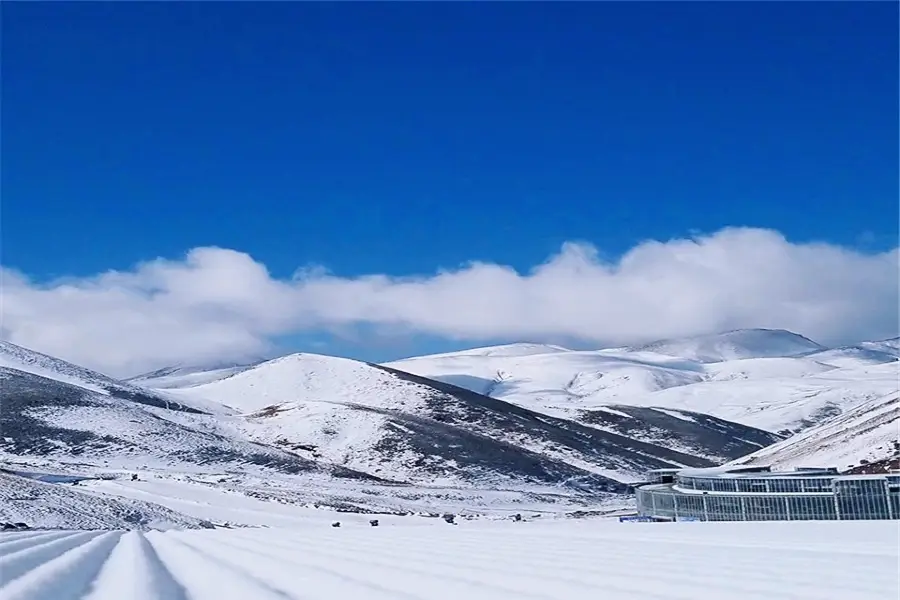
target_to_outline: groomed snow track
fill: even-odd
[[[898,597],[898,524],[894,522],[821,523],[725,523],[629,524],[571,521],[558,523],[463,523],[456,527],[445,525],[364,527],[359,524],[294,530],[258,529],[199,531],[41,531],[0,533],[0,599],[5,600],[291,600],[357,598],[362,600],[503,599],[728,600],[885,600]]]

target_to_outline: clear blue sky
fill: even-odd
[[[639,241],[739,225],[773,227],[798,240],[819,239],[884,248],[896,243],[898,167],[897,3],[424,3],[68,3],[8,3],[3,7],[2,190],[3,263],[39,277],[89,274],[161,255],[176,258],[195,245],[218,245],[250,252],[281,276],[308,262],[325,264],[337,273],[426,273],[474,258],[528,268],[571,239],[589,240],[613,256]]]

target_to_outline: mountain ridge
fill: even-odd
[[[658,342],[641,346],[590,351],[574,351],[513,357],[446,353],[387,363],[391,367],[462,386],[542,412],[578,420],[591,411],[614,405],[696,412],[786,435],[815,425],[834,413],[852,409],[856,404],[896,389],[898,357],[890,354],[892,339],[829,349],[800,335],[782,330],[755,329]],[[710,347],[721,349],[720,354],[744,356],[740,359],[710,362]],[[651,350],[670,352],[679,347],[689,358],[660,353]],[[737,349],[736,341],[749,340],[747,345]]]
[[[85,414],[121,414],[106,420],[126,432],[125,422],[135,424],[138,432],[92,443],[124,452],[136,447],[159,457],[166,452],[143,445],[145,439],[163,436],[159,423],[166,422],[167,435],[193,440],[180,454],[204,460],[282,465],[273,456],[288,451],[297,470],[313,469],[317,461],[390,480],[424,482],[435,477],[445,482],[472,485],[488,481],[549,486],[580,480],[592,481],[596,489],[621,490],[620,483],[635,480],[647,469],[680,466],[708,466],[741,455],[777,440],[777,436],[720,420],[715,427],[694,427],[691,446],[682,450],[675,439],[668,445],[663,424],[667,419],[683,430],[684,418],[649,412],[632,418],[653,420],[655,426],[597,427],[534,411],[463,388],[374,364],[308,353],[295,353],[236,370],[217,370],[211,381],[165,390],[165,394],[124,383],[139,399],[135,406],[128,405],[133,399],[103,393],[121,386],[116,381],[40,354],[43,372],[53,367],[67,380],[73,372],[89,385],[100,389],[79,388],[74,383],[58,382],[49,393],[70,398],[66,407],[48,402],[38,407],[35,399],[49,385],[43,375],[5,374],[19,385],[19,409],[7,413],[19,423],[7,425],[13,430],[43,431],[44,437],[65,437],[57,428],[68,422],[90,427]],[[230,440],[262,445],[265,461],[258,452],[231,450]],[[220,405],[217,411],[172,411],[166,406],[187,407]],[[729,445],[721,442],[721,429],[731,430],[742,443]],[[23,364],[34,364],[26,349],[15,347],[12,352]],[[200,441],[210,435],[226,446],[208,451]],[[172,404],[143,403],[143,396],[164,397]],[[18,433],[18,449],[25,448],[24,433]],[[35,425],[35,414],[44,418],[44,426]],[[712,441],[707,449],[702,441],[707,433]],[[8,384],[6,396],[16,391]]]
[[[0,460],[25,466],[23,470],[94,473],[80,484],[113,500],[104,504],[106,522],[127,528],[130,518],[146,524],[156,519],[198,527],[190,515],[207,514],[177,496],[201,493],[231,503],[235,494],[262,504],[303,502],[358,511],[403,511],[414,505],[442,505],[450,497],[487,509],[493,502],[540,502],[542,506],[595,505],[621,495],[649,469],[710,465],[743,460],[787,462],[831,455],[844,464],[868,459],[863,443],[854,443],[849,454],[838,452],[846,429],[858,440],[879,440],[895,418],[897,398],[877,403],[897,388],[896,339],[794,354],[796,343],[787,344],[792,356],[764,356],[713,362],[660,354],[643,347],[582,351],[537,344],[512,344],[423,357],[382,365],[310,353],[296,353],[257,363],[216,368],[174,366],[123,381],[8,343],[0,345],[0,397],[3,401]],[[76,509],[66,515],[73,522],[91,522],[84,509],[91,504],[75,487],[61,497],[50,488],[32,485],[35,494],[70,499]],[[141,473],[161,495],[144,496],[142,482],[126,484],[123,472]],[[436,374],[413,374],[410,366],[446,369]],[[253,511],[237,513],[241,522],[260,522]],[[151,504],[116,503],[122,496]]]

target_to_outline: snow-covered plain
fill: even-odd
[[[899,522],[706,523],[628,524],[599,520],[552,522],[463,522],[455,527],[439,521],[384,521],[376,528],[364,523],[345,523],[337,529],[324,522],[302,528],[148,532],[128,531],[53,531],[0,533],[0,598],[7,600],[270,600],[397,599],[578,600],[887,600],[900,595]]]

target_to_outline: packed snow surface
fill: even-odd
[[[334,528],[325,523],[300,529],[176,531],[37,531],[0,534],[0,597],[7,600],[332,600],[336,598],[434,600],[482,599],[489,600],[751,600],[886,600],[900,595],[899,522],[687,523],[663,524],[627,524],[597,520],[558,522],[464,522],[456,526],[437,521],[420,520],[407,524],[387,521],[374,528],[359,522]]]

